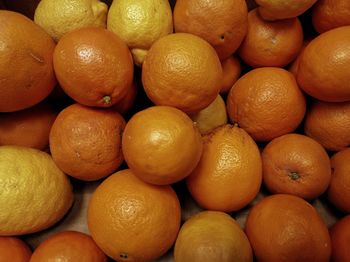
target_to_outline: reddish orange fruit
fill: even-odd
[[[330,234],[332,246],[332,250],[331,261],[334,262],[345,262],[350,261],[350,250],[348,246],[348,244],[350,241],[350,217],[349,215],[342,218],[333,225],[330,229]]]
[[[117,172],[106,179],[97,188],[93,194],[89,204],[87,218],[88,226],[93,238],[101,249],[109,256],[118,261],[138,262],[149,261],[154,261],[165,253],[174,244],[180,227],[181,215],[181,210],[179,201],[175,192],[170,186],[161,186],[148,184],[137,178],[132,171],[127,169]]]
[[[142,67],[142,82],[146,93],[150,100],[157,105],[173,106],[187,113],[195,113],[207,107],[218,96],[221,86],[222,70],[220,61],[215,51],[211,45],[200,37],[191,34],[183,33],[177,33],[165,36],[156,41],[149,50]]]
[[[47,103],[41,103],[37,105],[20,111],[0,114],[0,145],[14,145],[30,147],[42,150],[46,149],[49,144],[49,134],[53,123],[57,115],[53,108]]]
[[[319,142],[322,145],[328,150],[333,151],[339,151],[344,149],[350,145],[350,102],[343,102],[335,103],[327,102],[315,101],[310,107],[307,112],[306,117],[304,123],[304,130],[305,134]]]
[[[303,32],[301,24],[298,18],[293,18],[275,21],[272,22],[263,20],[256,9],[249,11],[248,18],[248,32],[238,51],[238,53],[244,62],[253,67],[273,66],[282,67],[288,64],[294,60],[302,47],[303,39]]]
[[[220,59],[225,60],[236,51],[246,34],[247,30],[247,6],[245,0],[228,0],[224,1],[208,0],[177,0],[174,9],[173,15],[175,32],[182,32],[194,34],[208,41],[215,49]]]
[[[188,188],[192,196],[200,206],[206,209],[229,212],[238,210],[249,204],[255,198],[259,191],[262,179],[262,164],[259,150],[256,144],[250,136],[242,129],[236,126],[229,125],[225,125],[216,129],[203,137],[204,146],[202,156],[198,165],[186,180]]]
[[[282,193],[295,195],[303,198],[307,200],[311,200],[316,198],[326,191],[331,179],[331,169],[330,160],[326,151],[318,142],[306,136],[298,134],[287,134],[274,139],[264,148],[262,153],[263,171],[263,179],[264,183],[270,192],[275,193]]]
[[[196,166],[201,156],[202,150],[202,141],[200,133],[198,129],[190,118],[185,113],[178,109],[166,106],[153,106],[134,114],[127,124],[124,131],[122,141],[122,148],[126,163],[136,176],[148,183],[163,185],[177,182],[189,175]]]
[[[53,89],[56,83],[52,61],[52,56],[55,46],[53,39],[40,27],[31,20],[23,15],[18,13],[4,10],[0,10],[0,37],[1,41],[0,48],[0,112],[10,112],[28,108],[38,103],[48,96]]]
[[[245,231],[252,246],[257,261],[280,261],[293,262],[297,261],[320,262],[328,262],[331,254],[331,242],[327,227],[315,208],[310,204],[301,198],[295,196],[284,194],[278,194],[265,197],[256,204],[249,212],[246,222]]]
[[[17,262],[29,262],[32,253],[28,245],[23,241],[19,238],[15,237],[4,236],[0,236],[0,262],[10,262],[8,261]]]
[[[329,30],[339,27],[343,26],[350,25],[350,1],[346,0],[318,0],[314,6],[312,10],[312,23],[317,32],[322,33]]]
[[[126,94],[131,87],[133,79],[133,62],[132,57],[127,45],[115,34],[103,28],[91,27],[86,27],[69,32],[62,37],[55,48],[53,59],[55,72],[58,80],[61,86],[66,93],[76,101],[87,106],[109,107],[120,101]]]
[[[220,93],[228,93],[231,88],[232,88],[233,84],[237,81],[240,76],[241,72],[241,65],[240,61],[237,56],[231,56],[225,60],[221,61],[221,63],[223,71],[223,78],[221,82],[221,86]]]
[[[311,41],[305,49],[299,63],[299,68],[297,76],[297,80],[300,87],[311,96],[319,100],[330,102],[342,102],[350,100],[350,76],[349,72],[350,62],[350,51],[349,47],[350,43],[350,26],[344,26],[326,32],[318,36]]]
[[[230,120],[244,129],[257,141],[268,141],[279,136],[292,132],[296,129],[301,122],[305,114],[306,108],[306,104],[304,96],[297,84],[293,75],[282,68],[267,67],[252,70],[245,74],[236,82],[228,94],[227,103],[227,109]]]
[[[74,104],[69,106],[59,113],[51,129],[49,140],[50,144],[50,149],[53,159],[59,168],[67,174],[78,179],[87,181],[96,180],[109,175],[119,167],[123,160],[123,155],[121,149],[121,138],[125,125],[125,121],[119,113],[113,110],[105,109],[90,108],[79,104]]]
[[[78,262],[107,262],[107,257],[96,244],[90,236],[84,233],[75,231],[63,231],[51,235],[45,240],[35,249],[31,258],[29,262],[46,262],[51,261]]]
[[[331,157],[331,164],[333,171],[330,184],[328,190],[328,199],[336,208],[345,213],[348,214],[350,213],[350,190],[349,192],[350,184],[350,177],[349,173],[350,167],[350,148],[346,148],[338,152]]]

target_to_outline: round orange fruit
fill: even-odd
[[[26,109],[14,112],[0,114],[0,145],[15,145],[35,148],[41,150],[45,150],[49,144],[49,134],[53,123],[57,115],[55,111],[49,103],[42,103]]]
[[[53,261],[76,262],[76,261],[83,262],[107,262],[107,257],[102,251],[96,244],[90,236],[84,233],[76,231],[62,231],[51,235],[38,246],[34,251],[30,260],[30,262],[44,262]]]
[[[153,106],[134,114],[127,124],[124,131],[122,141],[122,148],[125,160],[129,167],[137,177],[147,182],[161,185],[174,183],[188,176],[198,163],[202,152],[202,141],[200,133],[198,129],[190,118],[185,113],[178,109],[166,106]]]
[[[0,112],[10,112],[28,108],[38,103],[48,96],[55,86],[56,82],[53,66],[52,58],[55,47],[55,42],[45,31],[31,20],[23,15],[12,11],[0,10],[0,40],[1,38],[0,50]]]
[[[331,239],[332,246],[332,250],[331,261],[334,262],[341,262],[350,261],[350,249],[348,248],[348,244],[350,240],[350,216],[344,216],[333,225],[329,230]]]
[[[31,258],[32,252],[27,244],[22,240],[20,238],[7,236],[0,236],[0,262],[10,262],[8,261],[17,262],[29,262],[30,258]]]
[[[294,131],[302,121],[305,114],[306,108],[305,98],[302,92],[299,88],[293,75],[289,72],[281,68],[271,67],[265,67],[252,70],[241,77],[234,85],[228,94],[227,103],[227,111],[231,122],[236,123],[250,134],[254,140],[261,141],[269,141],[277,137]]]
[[[118,36],[104,28],[98,27],[86,27],[69,32],[64,35],[57,44],[54,53],[53,59],[55,72],[59,83],[65,92],[76,101],[87,106],[105,107],[109,107],[117,103],[128,91],[131,87],[133,79],[133,62],[132,57],[127,45]]]
[[[57,166],[67,174],[78,179],[89,181],[96,180],[109,175],[117,169],[123,161],[123,155],[121,151],[121,138],[125,125],[125,120],[119,113],[111,109],[93,108],[88,107],[78,104],[73,104],[60,112],[57,117],[51,129],[49,138],[51,155]]]
[[[312,40],[304,50],[299,63],[299,69],[297,75],[297,80],[300,87],[308,94],[316,99],[328,102],[341,102],[350,101],[350,75],[348,72],[350,65],[350,26],[343,26],[323,33]]]
[[[328,262],[331,254],[331,242],[327,227],[315,208],[305,200],[296,196],[285,194],[277,194],[265,197],[252,207],[246,220],[245,231],[252,246],[257,261],[281,261],[292,262],[297,261],[320,262]]]
[[[337,209],[346,214],[350,214],[350,193],[349,189],[350,185],[350,178],[349,173],[350,167],[350,163],[349,159],[350,155],[350,148],[346,148],[334,154],[331,158],[331,165],[333,171],[330,184],[327,193],[328,198],[329,202],[333,204]]]
[[[208,41],[215,49],[220,59],[225,60],[236,51],[246,34],[247,30],[247,6],[245,0],[228,0],[224,1],[208,0],[177,0],[174,9],[174,26],[175,32],[183,32],[196,35]]]
[[[220,82],[222,78],[222,70],[220,61],[214,49],[209,43],[197,36],[185,33],[174,33],[161,38],[152,45],[144,61],[142,68],[142,82],[146,93],[150,100],[157,105],[173,106],[188,113],[192,113],[197,112],[206,107],[216,98],[219,93],[221,87]]]
[[[89,229],[93,238],[101,249],[109,256],[115,260],[132,262],[153,261],[163,255],[174,244],[180,227],[181,211],[179,201],[175,192],[170,186],[161,186],[148,184],[137,178],[132,171],[127,169],[118,172],[105,179],[97,188],[93,194],[88,207],[88,214],[87,219]]]
[[[329,185],[331,178],[331,169],[330,160],[326,151],[320,144],[313,139],[303,135],[293,133],[284,135],[274,139],[264,148],[262,153],[263,173],[263,181],[269,191],[275,194],[278,193],[292,194],[303,198],[307,200],[313,200],[325,192]]]
[[[314,101],[309,108],[309,110],[307,111],[304,123],[304,133],[308,136],[316,140],[328,150],[333,151],[339,151],[344,149],[350,145],[350,102],[339,102],[335,103],[329,102]]]
[[[244,62],[253,67],[273,66],[282,67],[293,61],[296,57],[302,46],[303,40],[303,32],[301,24],[298,18],[293,18],[275,21],[266,21],[262,18],[260,16],[256,8],[248,13],[248,30],[245,38],[239,48],[238,53]]]
[[[186,180],[188,189],[196,202],[203,208],[211,210],[230,212],[239,210],[250,203],[257,196],[262,180],[262,164],[259,150],[256,144],[250,136],[242,129],[236,126],[229,125],[225,125],[216,129],[203,137],[204,148],[200,162]]]

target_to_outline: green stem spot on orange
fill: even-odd
[[[289,172],[288,175],[292,180],[298,180],[300,177],[300,175],[296,172]]]
[[[106,104],[110,104],[111,102],[111,97],[107,95],[103,97],[104,103]]]

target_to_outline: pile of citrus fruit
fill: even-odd
[[[242,261],[350,261],[350,0],[304,0],[300,1],[240,0],[146,0],[70,0],[0,1],[0,261],[35,262],[63,261],[70,262],[135,261],[217,262]],[[71,230],[51,231],[71,212],[76,200],[76,186],[91,183],[97,185],[89,200],[86,213],[80,210],[88,230]],[[47,231],[49,236],[34,246],[26,241],[26,237]],[[331,224],[316,206],[318,200],[337,218]],[[188,194],[199,208],[190,214],[183,212]],[[243,223],[237,221],[242,211],[245,215]]]

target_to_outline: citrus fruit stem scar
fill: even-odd
[[[296,172],[289,172],[288,175],[292,180],[298,180],[300,177],[300,175]]]
[[[110,104],[111,102],[111,97],[107,95],[103,97],[104,103],[106,104]]]

